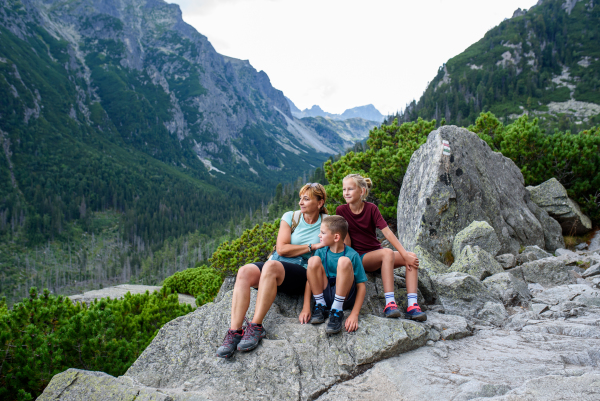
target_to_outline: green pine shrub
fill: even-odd
[[[273,223],[263,223],[262,226],[257,225],[251,229],[245,230],[240,238],[221,244],[209,260],[211,267],[224,276],[235,274],[241,266],[249,263],[266,261],[276,242],[278,233],[280,220],[278,220]]]
[[[427,140],[427,135],[436,128],[436,120],[426,121],[419,118],[417,122],[410,122],[399,125],[397,119],[390,125],[382,125],[371,130],[367,141],[368,149],[364,152],[349,152],[333,163],[330,159],[324,165],[325,174],[329,184],[326,188],[331,213],[335,212],[335,206],[345,203],[342,192],[342,180],[348,174],[357,173],[370,178],[373,182],[373,187],[369,196],[369,200],[378,205],[383,217],[387,220],[394,220],[396,216],[396,206],[403,178],[413,153]]]
[[[128,294],[122,299],[98,299],[90,305],[74,304],[67,298],[61,296],[55,297],[46,290],[41,295],[32,287],[29,298],[13,306],[12,310],[0,314],[0,400],[32,399],[39,396],[53,376],[69,368],[75,368],[105,372],[114,376],[122,375],[131,365],[148,345],[166,322],[190,312],[193,308],[185,303],[180,305],[176,294],[170,294],[165,288],[160,292],[133,295]]]
[[[163,286],[179,293],[189,294],[196,297],[196,304],[198,307],[204,304],[212,301],[217,294],[223,281],[221,275],[214,269],[205,265],[197,265],[197,267],[178,272],[163,281]]]

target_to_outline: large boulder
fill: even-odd
[[[440,302],[443,306],[446,313],[456,315],[462,316],[468,319],[476,319],[480,313],[486,308],[486,303],[497,304],[504,309],[500,299],[486,288],[478,279],[468,274],[457,272],[453,272],[447,274],[439,275],[432,278],[435,284]],[[490,309],[490,304],[486,309]]]
[[[592,228],[591,219],[582,213],[578,204],[569,198],[566,190],[558,180],[552,178],[537,186],[528,186],[527,189],[530,192],[532,201],[560,223],[563,235],[581,235],[589,232]]]
[[[517,277],[510,273],[506,272],[495,274],[487,278],[483,282],[484,286],[502,300],[505,306],[528,305],[531,299],[531,295],[527,285],[522,279]]]
[[[67,297],[75,303],[78,302],[89,304],[97,299],[106,298],[119,299],[124,297],[127,293],[136,294],[143,294],[147,292],[151,293],[158,292],[163,288],[160,286],[154,286],[140,285],[124,284],[110,287],[106,287],[102,289],[88,291],[81,294],[71,295]],[[185,294],[178,294],[179,303],[181,304],[186,303],[190,305],[194,308],[196,307],[195,299],[193,296]]]
[[[474,221],[467,227],[455,235],[452,253],[456,259],[461,253],[464,247],[468,245],[473,246],[477,246],[484,250],[493,256],[496,256],[501,247],[501,245],[493,228],[485,221]]]
[[[477,246],[468,245],[463,248],[459,257],[450,267],[448,271],[462,272],[473,276],[483,281],[485,278],[504,271],[502,267],[496,259],[489,253]]]
[[[516,254],[522,246],[535,245],[553,252],[560,244],[560,225],[551,219],[539,219],[536,215],[543,216],[545,212],[530,200],[529,192],[525,189],[523,176],[513,161],[490,149],[488,145],[475,134],[465,129],[454,126],[443,126],[429,134],[428,139],[412,156],[400,191],[397,214],[399,241],[410,251],[420,246],[442,262],[447,254],[451,253],[455,236],[474,221],[485,221],[492,226],[501,244],[499,252]],[[449,142],[452,154],[445,154],[443,141]]]
[[[564,284],[573,284],[575,281],[572,275],[569,274],[569,270],[566,264],[560,258],[552,257],[529,262],[509,270],[508,271],[517,277],[521,278],[528,283],[537,283],[546,288],[552,287]]]
[[[553,255],[543,250],[537,246],[527,246],[516,258],[518,264],[522,264],[528,262],[546,258],[554,256]]]

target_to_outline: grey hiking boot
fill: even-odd
[[[330,314],[329,321],[326,328],[326,334],[334,334],[339,333],[342,329],[342,323],[344,315],[343,311],[334,309],[331,309]]]
[[[324,323],[328,316],[329,316],[329,312],[328,308],[324,305],[320,304],[315,304],[310,321],[311,324],[319,324]]]
[[[232,356],[242,338],[243,334],[243,329],[241,333],[229,329],[223,341],[223,344],[218,348],[216,353],[217,357],[224,358],[228,358]]]
[[[245,330],[242,338],[237,347],[238,351],[248,351],[252,350],[257,347],[261,339],[266,336],[266,332],[264,328],[254,323],[249,323]]]

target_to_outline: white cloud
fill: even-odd
[[[491,28],[513,13],[517,7],[528,8],[536,4],[538,0],[509,0],[497,1],[465,0],[423,0],[419,1],[389,0],[360,1],[356,0],[179,0],[184,19],[209,39],[217,51],[229,56],[249,60],[256,69],[265,71],[276,88],[280,89],[302,109],[317,104],[327,111],[340,114],[347,108],[373,103],[383,114],[401,109],[414,98],[418,99],[428,83],[436,74],[439,66],[477,41]]]

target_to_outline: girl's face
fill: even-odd
[[[347,179],[343,181],[343,196],[347,203],[355,203],[360,202],[362,196],[365,189],[360,188],[353,179]]]
[[[302,213],[306,213],[311,214],[319,211],[322,206],[323,206],[324,202],[323,200],[319,200],[315,197],[310,197],[310,191],[305,191],[300,197],[299,205]]]

